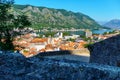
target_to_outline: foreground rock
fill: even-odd
[[[84,63],[76,61],[60,60],[54,60],[36,56],[30,58],[26,58],[20,54],[18,53],[0,53],[0,80],[120,80],[120,69],[116,67],[112,67],[103,65],[93,64]]]
[[[120,34],[115,36],[114,36],[104,40],[96,43],[90,46],[89,45],[90,55],[90,63],[97,63],[107,65],[113,66],[120,67]]]

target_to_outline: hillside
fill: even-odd
[[[71,29],[72,28],[80,29],[81,28],[94,29],[98,29],[102,27],[91,18],[88,16],[81,13],[75,13],[71,11],[67,11],[63,9],[57,9],[42,7],[37,7],[29,5],[14,5],[14,11],[16,12],[13,12],[17,15],[20,14],[24,14],[28,16],[32,22],[33,25],[31,25],[35,28],[41,28],[39,29],[43,28],[42,29],[44,28],[49,29],[54,28],[58,29],[67,28]]]
[[[114,19],[110,21],[105,24],[104,25],[104,26],[115,29],[120,29],[120,20],[118,19]]]

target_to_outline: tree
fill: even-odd
[[[12,43],[13,37],[12,35],[15,33],[13,33],[14,29],[13,31],[14,28],[22,29],[26,27],[31,25],[31,24],[28,19],[27,16],[23,15],[14,15],[12,11],[11,11],[13,3],[14,3],[14,0],[0,0],[0,48],[4,50],[10,50],[14,49],[14,47]],[[2,41],[3,38],[5,41]]]

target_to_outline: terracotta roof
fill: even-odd
[[[25,56],[28,57],[30,55],[29,52],[28,52],[21,53]]]
[[[47,44],[45,47],[45,49],[53,49],[53,45],[51,44]]]
[[[35,47],[31,47],[33,48],[30,48],[29,52],[31,53],[29,54],[37,54],[37,49]]]
[[[40,52],[45,52],[47,51],[43,48],[38,51]]]
[[[38,50],[34,47],[30,48],[30,51],[34,51]]]
[[[40,43],[47,42],[47,38],[35,38],[31,40],[31,43]]]
[[[23,49],[20,47],[15,47],[15,50],[17,50],[21,51]]]

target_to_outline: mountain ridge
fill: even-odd
[[[104,24],[104,26],[115,29],[120,29],[120,19],[113,19]]]
[[[31,25],[35,28],[39,28],[40,29],[44,28],[48,29],[55,28],[59,29],[63,28],[67,28],[71,29],[72,28],[81,29],[85,28],[83,29],[98,29],[102,28],[97,22],[88,16],[79,12],[76,13],[71,11],[68,11],[64,9],[57,9],[44,7],[40,7],[28,5],[14,5],[13,8],[14,6],[14,10],[16,15],[19,14],[24,14],[28,16],[31,21],[33,25]]]

